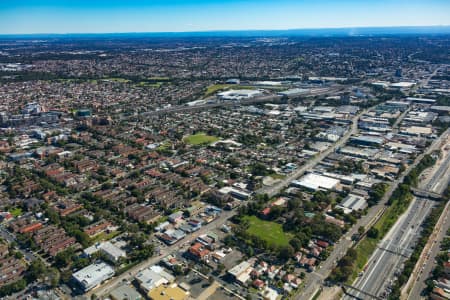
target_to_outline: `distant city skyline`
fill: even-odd
[[[316,28],[386,27],[395,26],[429,26],[450,25],[450,1],[446,0],[365,0],[344,0],[340,1],[330,0],[281,0],[277,1],[259,0],[231,0],[227,1],[211,0],[164,0],[144,1],[132,0],[126,1],[110,0],[80,1],[58,0],[13,0],[15,1],[0,1],[0,34],[67,33],[115,33],[138,32],[177,32],[235,30],[274,30]]]

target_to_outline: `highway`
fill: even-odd
[[[436,265],[435,258],[439,252],[441,243],[445,236],[447,231],[450,227],[450,219],[448,215],[450,208],[450,201],[446,206],[434,230],[417,263],[409,282],[403,292],[403,299],[425,299],[427,298],[422,296],[422,292],[426,287],[426,281]],[[425,187],[433,192],[442,193],[447,186],[450,180],[450,148],[443,152],[444,157],[438,168],[430,180],[422,183],[420,187]],[[449,145],[449,139],[447,139],[447,142],[443,144]],[[412,289],[409,288],[412,283]]]
[[[432,208],[436,203],[432,200],[421,198],[414,198],[406,213],[401,216],[378,246],[368,262],[368,268],[361,278],[359,278],[354,282],[353,286],[375,296],[386,296],[389,292],[389,286],[394,281],[395,273],[402,270],[402,263],[410,256],[419,237],[420,232],[418,229],[428,215]],[[448,181],[450,162],[450,156],[446,152],[444,159],[432,170],[427,179],[423,181],[419,184],[419,188],[425,188],[433,192],[441,193],[445,187]],[[362,298],[361,293],[349,291],[353,295],[342,297],[345,299]],[[447,136],[445,133],[442,137],[443,145],[447,144]],[[417,299],[415,296],[410,299]]]
[[[312,273],[307,273],[304,289],[300,293],[296,295],[295,299],[302,300],[308,300],[312,298],[322,285],[323,279],[327,278],[336,265],[337,261],[343,257],[349,248],[355,244],[351,239],[352,236],[358,232],[358,228],[361,226],[367,229],[371,227],[382,215],[386,209],[385,205],[398,185],[402,182],[406,174],[415,167],[422,159],[425,155],[430,153],[442,146],[442,142],[446,140],[450,130],[448,130],[434,141],[430,147],[415,159],[414,163],[407,167],[407,169],[403,172],[399,178],[392,182],[384,196],[377,205],[371,207],[366,215],[360,218],[357,222],[339,241],[334,247],[327,260],[321,263],[321,268]]]
[[[414,198],[406,213],[402,215],[380,243],[368,262],[366,272],[354,282],[353,286],[362,290],[372,295],[383,297],[389,293],[389,289],[394,280],[395,273],[402,271],[402,265],[412,253],[413,248],[419,237],[419,228],[437,202],[431,200],[419,198]],[[348,290],[353,296],[344,296],[343,299],[364,299],[363,295],[356,291]]]

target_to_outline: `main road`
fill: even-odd
[[[192,241],[199,236],[215,228],[217,228],[230,218],[236,214],[236,211],[224,211],[218,219],[207,225],[202,227],[199,231],[189,235],[176,244],[163,249],[160,255],[156,257],[152,257],[134,267],[127,272],[113,278],[107,282],[83,295],[88,298],[94,294],[100,296],[100,295],[105,296],[118,284],[123,281],[129,280],[135,276],[141,270],[157,263],[161,258],[177,251],[180,249],[180,244],[188,240]],[[146,116],[187,111],[192,110],[192,107],[181,106],[169,109],[141,114],[140,116]],[[282,97],[273,95],[247,100],[244,104],[272,101]],[[200,109],[209,109],[214,107],[229,106],[237,105],[236,103],[225,102],[221,103],[202,105],[194,108],[195,110]],[[337,146],[344,144],[353,132],[356,132],[358,115],[353,121],[352,128],[345,137],[345,141],[337,142]],[[319,95],[336,91],[336,89],[322,89],[310,92],[309,96]],[[323,159],[327,155],[322,155],[319,157],[314,158],[314,163],[308,165],[309,169],[313,167]],[[337,148],[335,143],[333,150]],[[331,153],[332,150],[327,153]]]
[[[142,262],[134,267],[128,271],[118,276],[114,277],[105,283],[98,287],[90,291],[83,296],[89,298],[94,294],[98,296],[107,296],[117,285],[123,281],[128,281],[135,277],[138,272],[148,267],[158,263],[162,258],[177,251],[182,247],[181,244],[186,243],[194,240],[199,236],[219,227],[223,224],[231,217],[237,213],[234,211],[223,211],[219,217],[212,222],[204,226],[199,230],[187,236],[183,239],[177,243],[168,247],[164,248],[161,252],[159,256],[155,256],[148,259]]]
[[[256,192],[259,194],[267,194],[270,198],[277,194],[283,189],[287,187],[293,180],[297,179],[309,170],[313,168],[319,163],[326,157],[330,154],[335,151],[346,143],[350,137],[358,132],[358,121],[360,116],[367,112],[367,109],[361,112],[352,119],[351,127],[345,134],[342,138],[341,138],[329,148],[311,159],[305,164],[300,168],[290,174],[281,181],[277,183],[272,186],[263,187]]]

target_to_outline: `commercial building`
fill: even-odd
[[[247,280],[251,279],[250,278],[250,274],[253,269],[254,260],[248,260],[248,261],[244,261],[234,267],[227,272],[235,281],[241,284],[245,284]]]
[[[104,281],[114,276],[114,269],[109,265],[103,262],[92,264],[80,270],[72,275],[72,278],[85,292],[92,289],[100,284]]]
[[[411,127],[401,128],[400,131],[403,134],[415,136],[428,136],[432,134],[433,132],[432,128],[430,127],[425,127],[413,126],[409,126]]]
[[[147,293],[158,287],[162,285],[166,285],[172,283],[175,279],[174,277],[165,271],[162,267],[158,266],[152,266],[141,271],[137,274],[135,278],[139,284],[140,288]]]
[[[339,180],[333,178],[312,173],[310,173],[297,180],[292,181],[292,186],[307,188],[307,189],[316,191],[322,189],[327,190],[331,190],[336,189],[340,182]]]
[[[112,300],[140,300],[144,299],[138,291],[132,286],[126,284],[122,284],[113,290],[110,294],[110,296]]]
[[[433,106],[429,109],[432,111],[437,113],[441,115],[449,115],[450,113],[450,106]]]
[[[247,99],[259,96],[263,95],[261,94],[263,93],[259,90],[231,90],[223,92],[222,92],[218,94],[218,97],[223,100],[236,100]]]
[[[367,206],[368,205],[364,197],[359,196],[354,194],[349,194],[340,204],[335,207],[340,208],[347,214],[353,211],[357,211],[364,210]]]
[[[84,255],[88,256],[88,257],[95,253],[99,251],[105,255],[108,259],[110,261],[115,263],[118,262],[121,257],[126,257],[126,252],[121,249],[115,245],[108,241],[105,242],[99,243],[98,243],[83,250]]]
[[[370,146],[377,147],[381,146],[384,142],[384,138],[380,137],[373,136],[369,136],[363,135],[364,136],[352,137],[350,140],[352,144],[354,144],[364,146]]]
[[[411,97],[407,97],[406,100],[412,102],[426,104],[433,104],[437,101],[434,99],[423,98]]]
[[[308,94],[310,91],[310,89],[297,88],[293,88],[285,91],[279,92],[278,95],[289,97],[293,97]]]
[[[166,286],[162,285],[154,289],[148,293],[148,297],[152,300],[184,300],[188,299],[189,295],[189,293],[180,288],[177,284],[171,284],[170,286]]]

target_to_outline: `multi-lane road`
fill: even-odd
[[[426,287],[426,281],[434,268],[436,266],[435,259],[440,250],[440,245],[445,236],[447,231],[450,227],[450,219],[448,216],[449,204],[447,204],[427,244],[424,248],[423,252],[417,264],[410,280],[414,280],[411,290],[407,289],[403,299],[424,299],[426,298],[421,294]],[[443,192],[448,185],[450,180],[450,149],[444,149],[445,158],[441,161],[437,170],[429,181],[421,184],[431,191],[439,193]],[[446,145],[450,145],[449,140],[447,140]]]
[[[305,282],[305,288],[294,298],[301,300],[308,300],[312,298],[320,288],[324,279],[329,276],[332,270],[336,265],[337,261],[343,257],[349,248],[353,246],[354,242],[350,238],[358,232],[359,227],[369,228],[372,225],[380,218],[386,209],[385,205],[397,187],[403,180],[406,175],[411,170],[416,167],[426,154],[429,154],[442,146],[443,141],[446,141],[450,130],[448,130],[434,141],[430,147],[415,159],[414,163],[407,167],[400,177],[391,183],[387,191],[384,196],[377,205],[371,207],[366,215],[359,219],[357,223],[344,235],[334,247],[328,259],[321,264],[321,268],[312,273],[308,273]]]
[[[389,289],[394,280],[395,274],[402,271],[402,265],[412,253],[415,244],[420,236],[420,232],[419,228],[437,202],[428,199],[418,198],[414,198],[406,213],[402,215],[380,243],[375,251],[367,263],[367,269],[362,276],[354,282],[353,286],[365,292],[378,297],[384,297],[390,292]],[[353,290],[349,290],[350,295],[344,296],[343,299],[364,299],[364,295],[359,292]]]
[[[396,272],[401,272],[403,263],[410,256],[419,237],[420,231],[420,227],[436,203],[430,199],[420,198],[414,198],[406,213],[401,216],[378,246],[368,262],[366,272],[354,282],[353,286],[369,294],[380,297],[386,296],[390,292],[389,287],[395,279]],[[439,165],[434,168],[428,178],[419,184],[419,188],[424,188],[432,192],[441,193],[447,184],[449,179],[450,173],[448,171],[450,167],[450,156],[446,152],[444,159],[439,161]],[[363,298],[361,293],[349,290],[350,295],[345,296],[344,299]],[[444,145],[447,144],[447,131],[441,138]],[[416,291],[412,299],[418,299]]]

